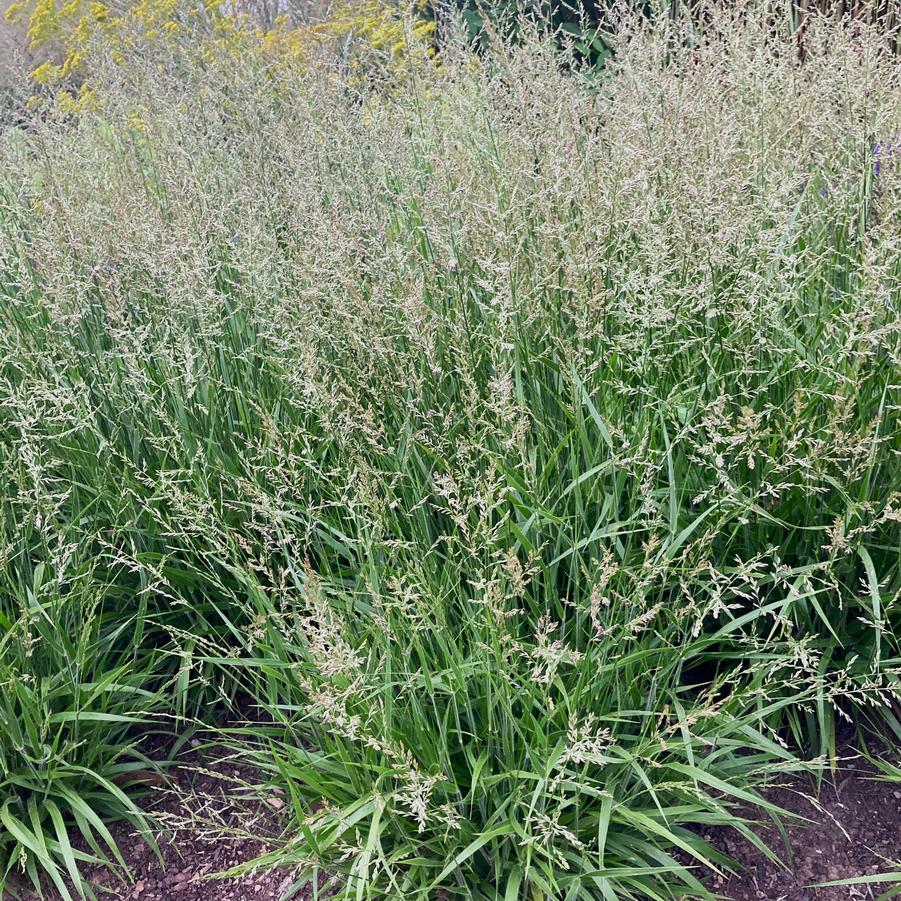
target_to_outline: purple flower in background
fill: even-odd
[[[896,137],[891,141],[880,140],[874,143],[873,151],[874,167],[874,173],[878,178],[884,167],[890,164],[896,159],[901,157],[901,141]]]

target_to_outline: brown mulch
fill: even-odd
[[[238,878],[216,879],[212,877],[251,860],[278,843],[285,801],[279,793],[260,793],[257,774],[234,761],[191,755],[186,762],[170,771],[170,783],[151,788],[153,799],[147,806],[160,825],[159,842],[163,863],[127,824],[110,827],[135,878],[127,884],[104,868],[85,869],[85,875],[99,885],[98,897],[123,901],[275,901],[292,886],[292,875],[282,871],[252,873]],[[759,833],[788,865],[784,867],[772,861],[730,829],[711,829],[705,836],[743,867],[736,875],[705,880],[713,891],[729,901],[857,901],[875,898],[893,886],[889,883],[813,888],[816,883],[890,871],[901,865],[901,784],[876,780],[873,768],[862,758],[846,759],[832,778],[823,782],[818,795],[810,779],[794,778],[764,793],[769,801],[810,821],[787,821],[788,851],[776,829],[770,826]],[[47,890],[46,901],[61,901],[58,892]],[[309,892],[295,894],[296,901],[309,901]]]
[[[269,848],[281,829],[276,808],[285,804],[279,796],[272,796],[268,803],[250,799],[246,793],[253,774],[220,763],[200,772],[182,769],[176,775],[177,785],[163,791],[151,810],[165,831],[158,837],[163,864],[146,844],[134,835],[126,845],[126,860],[136,879],[134,885],[119,886],[116,894],[107,897],[139,899],[143,901],[234,901],[278,899],[289,889],[293,881],[290,875],[278,870],[225,879],[210,878],[255,858]]]
[[[818,794],[810,779],[795,779],[764,794],[769,801],[810,821],[787,821],[786,826],[790,848],[786,849],[781,837],[774,827],[760,833],[787,865],[782,868],[732,831],[710,832],[715,845],[741,864],[744,870],[729,878],[709,880],[710,888],[731,901],[850,901],[854,899],[874,899],[891,888],[893,883],[862,884],[814,888],[817,883],[846,879],[893,871],[901,866],[901,784],[876,780],[875,771],[864,759],[856,758],[842,763],[836,773],[822,784]]]
[[[277,792],[260,794],[257,773],[228,758],[192,753],[168,772],[168,778],[149,788],[150,796],[140,802],[158,827],[155,833],[162,861],[128,823],[111,824],[110,830],[133,876],[129,883],[103,866],[85,866],[82,871],[87,881],[93,883],[98,898],[119,901],[267,901],[281,898],[293,885],[292,875],[280,869],[229,878],[214,878],[232,868],[249,862],[277,845],[286,800]],[[61,901],[61,894],[50,885],[45,885],[44,901]],[[291,897],[297,901],[307,901],[309,893],[301,891]]]

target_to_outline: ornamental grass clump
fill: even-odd
[[[140,48],[90,70],[101,108],[53,111],[3,134],[0,212],[0,472],[10,488],[1,512],[0,671],[27,684],[32,662],[18,636],[42,621],[41,643],[85,662],[60,669],[64,730],[85,723],[83,700],[123,729],[104,744],[70,741],[66,761],[102,775],[149,721],[185,725],[228,709],[242,724],[225,738],[290,800],[282,842],[252,866],[287,866],[300,886],[324,879],[343,898],[580,899],[707,897],[704,875],[730,864],[703,836],[723,824],[761,845],[748,811],[780,815],[757,791],[776,774],[834,761],[839,730],[868,728],[897,743],[901,662],[901,407],[901,167],[874,153],[901,133],[901,65],[888,36],[865,23],[810,17],[800,44],[767,7],[753,3],[707,14],[703,34],[678,17],[659,24],[621,14],[601,78],[538,24],[523,22],[516,47],[492,37],[478,56],[450,27],[440,54],[411,53],[407,67],[334,49],[295,66],[248,41],[218,56],[184,44],[170,67]],[[27,590],[37,580],[59,605],[93,603],[82,644],[66,651],[67,621]],[[38,853],[7,825],[0,846],[11,866]],[[12,736],[1,747],[4,768],[27,768],[28,751]],[[43,793],[57,785],[56,769],[39,778]]]

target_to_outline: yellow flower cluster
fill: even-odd
[[[50,86],[79,73],[83,67],[89,42],[97,35],[110,39],[121,29],[122,19],[112,14],[108,6],[96,0],[68,0],[60,6],[56,0],[19,0],[8,8],[6,15],[11,21],[27,21],[29,45],[33,52],[44,51],[47,57],[32,73],[33,80],[42,86]]]
[[[278,63],[293,66],[307,64],[313,49],[354,41],[367,50],[378,54],[393,75],[400,74],[409,63],[420,63],[434,55],[435,22],[425,18],[426,2],[420,0],[412,10],[416,14],[411,17],[405,10],[381,0],[350,0],[334,7],[331,16],[324,22],[300,28],[289,28],[286,17],[277,18],[274,28],[260,35],[263,48],[268,58]]]
[[[357,66],[368,55],[375,55],[391,75],[401,75],[410,62],[420,63],[432,57],[435,24],[426,17],[428,0],[415,0],[414,6],[401,7],[391,0],[343,0],[323,23],[291,28],[286,17],[279,17],[272,29],[260,29],[246,16],[225,11],[219,0],[206,0],[201,4],[186,6],[182,0],[141,0],[121,13],[97,0],[19,0],[8,9],[7,18],[26,23],[31,50],[45,56],[31,74],[34,82],[46,88],[59,87],[55,97],[62,112],[75,113],[95,108],[100,101],[90,84],[89,49],[94,48],[118,65],[125,62],[127,49],[138,39],[162,46],[178,37],[185,22],[201,16],[206,27],[201,50],[209,60],[232,54],[259,53],[269,66],[295,68],[308,64],[317,48],[351,46],[356,52]]]

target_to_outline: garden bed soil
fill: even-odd
[[[879,781],[874,770],[864,759],[856,758],[843,762],[832,777],[823,783],[817,795],[810,779],[796,779],[764,793],[769,801],[808,820],[786,822],[789,850],[774,827],[760,833],[787,865],[781,868],[733,831],[723,830],[712,836],[714,843],[742,866],[743,870],[730,877],[708,880],[711,889],[732,901],[846,901],[850,899],[874,899],[892,887],[892,883],[885,883],[814,887],[820,883],[895,871],[901,866],[901,784]]]
[[[711,889],[730,901],[845,901],[876,899],[890,884],[814,887],[818,883],[892,871],[901,858],[901,785],[877,780],[872,768],[859,758],[844,762],[833,778],[824,782],[815,801],[811,780],[794,778],[764,793],[769,801],[810,821],[795,821],[786,828],[791,851],[787,851],[776,829],[771,826],[761,833],[787,864],[783,868],[729,829],[710,830],[706,837],[741,865],[741,872],[707,880]],[[221,879],[210,878],[261,854],[280,832],[282,800],[277,794],[263,800],[253,799],[247,789],[254,784],[254,774],[223,760],[203,769],[183,765],[174,771],[172,785],[154,790],[158,795],[151,809],[169,836],[159,836],[163,862],[125,825],[112,828],[136,881],[125,885],[101,867],[86,873],[106,889],[99,896],[120,901],[267,901],[280,898],[293,882],[291,876],[280,871],[249,874],[239,878]],[[49,891],[46,898],[57,901],[60,895]],[[310,895],[301,893],[293,897],[305,901]]]
[[[291,875],[278,870],[228,878],[214,878],[236,866],[249,862],[272,847],[282,828],[280,811],[286,802],[275,792],[259,798],[254,787],[259,781],[257,773],[227,759],[208,761],[193,753],[185,762],[169,770],[169,780],[149,789],[152,800],[144,799],[142,805],[152,815],[158,827],[155,833],[162,861],[129,824],[118,823],[109,828],[133,877],[128,883],[102,866],[84,867],[84,875],[97,886],[97,898],[121,901],[266,901],[283,897],[293,882]],[[48,886],[44,896],[47,901],[63,901],[58,891]],[[306,901],[308,894],[302,891],[292,896],[297,901]]]

